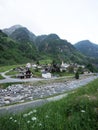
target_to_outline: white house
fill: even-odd
[[[61,68],[60,69],[61,73],[62,71],[67,69],[69,66],[69,64],[67,64],[62,61]]]
[[[45,78],[51,78],[51,76],[52,78],[51,73],[47,72],[48,73],[42,73],[42,77]]]
[[[26,66],[27,68],[31,68],[31,64],[29,63],[27,63]]]
[[[37,66],[38,65],[34,64],[33,63],[32,68],[36,68]]]

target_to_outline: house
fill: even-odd
[[[31,64],[29,63],[27,63],[26,66],[26,68],[31,68]]]
[[[26,78],[25,77],[25,74],[22,72],[21,72],[15,77],[22,79]]]
[[[26,79],[27,78],[31,78],[32,74],[30,70],[28,69],[25,74]]]
[[[60,69],[61,73],[62,71],[66,71],[69,66],[69,64],[67,64],[62,61],[61,68]]]
[[[32,74],[32,72],[28,69],[26,70],[20,71],[20,72],[17,76],[17,78],[23,79],[26,78],[31,78]]]
[[[32,64],[32,68],[36,68],[38,66],[36,64]]]
[[[51,73],[47,72],[46,73],[42,73],[42,77],[45,78],[51,78],[51,76],[52,78]]]

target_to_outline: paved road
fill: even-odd
[[[5,106],[0,108],[0,115],[8,114],[9,113],[16,114],[20,112],[23,112],[25,110],[36,107],[43,105],[49,102],[59,100],[64,97],[68,95],[66,94],[61,94],[63,95],[59,95],[57,96],[44,99],[40,99],[33,101],[28,102],[20,104],[11,105],[9,106]]]
[[[5,78],[7,79],[0,80],[0,83],[8,83],[21,82],[28,82],[35,81],[44,80],[40,78],[36,78],[24,79],[19,79],[15,78],[17,79],[13,78]]]
[[[44,80],[41,78],[36,78],[22,79],[16,78],[12,78],[9,76],[5,74],[10,71],[12,70],[8,70],[8,71],[0,73],[5,79],[0,80],[0,83],[7,83],[20,82],[29,82],[33,81]]]
[[[17,82],[15,83],[20,82],[30,82],[34,81],[45,80],[45,78],[36,78],[22,79],[16,78],[12,78],[9,76],[5,74],[7,73],[12,70],[7,70],[9,71],[3,72],[0,73],[5,79],[0,80],[0,83],[13,83]],[[54,77],[50,79],[55,79],[55,77]],[[65,76],[68,77],[73,77],[71,76]],[[46,80],[48,80],[47,78]]]
[[[22,79],[16,78],[12,78],[8,75],[5,74],[8,73],[10,71],[11,71],[11,69],[9,70],[4,72],[2,72],[0,73],[5,79],[0,80],[0,83],[8,83],[21,82],[30,82],[35,81],[44,80],[46,79],[40,78],[36,78]],[[69,76],[67,77],[71,77],[73,76]],[[96,74],[97,75],[98,77],[98,74]],[[83,78],[83,75],[82,76]],[[53,77],[53,79],[54,79],[54,78]]]

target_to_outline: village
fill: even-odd
[[[53,96],[64,93],[64,92],[69,91],[87,83],[97,77],[97,76],[90,72],[85,66],[76,64],[69,64],[65,63],[62,61],[61,65],[59,64],[51,64],[43,65],[27,63],[26,65],[19,66],[7,71],[2,73],[2,77],[3,76],[6,78],[1,80],[0,81],[2,83],[11,83],[13,84],[9,85],[4,89],[0,89],[0,106],[11,105],[9,104],[18,103],[22,103],[26,101],[31,101],[42,98]],[[75,73],[76,75],[78,71],[79,74],[78,77],[75,77]]]
[[[69,64],[65,63],[62,61],[61,65],[59,64],[48,64],[44,65],[34,64],[28,63],[24,66],[18,67],[13,69],[12,71],[17,71],[16,78],[18,78],[22,79],[34,77],[37,78],[37,77],[48,78],[57,77],[64,76],[68,75],[67,76],[71,74],[76,74],[74,73],[79,72],[79,74],[86,74],[91,73],[89,69],[88,69],[83,65],[74,64],[74,63]]]

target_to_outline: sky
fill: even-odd
[[[37,36],[39,35],[55,33],[56,34],[62,39],[66,39],[68,41],[73,44],[78,42],[82,40],[89,40],[94,43],[98,44],[98,0],[0,0],[0,29],[8,28],[14,25],[19,24],[26,27]]]

